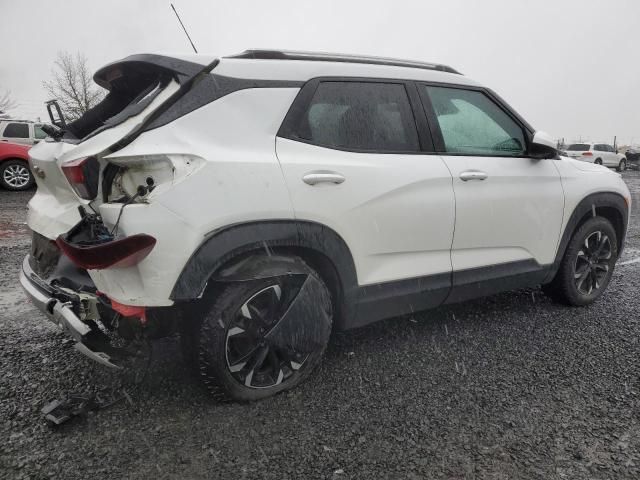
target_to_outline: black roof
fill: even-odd
[[[252,59],[294,60],[336,62],[370,64],[416,68],[439,71],[456,74],[461,73],[446,65],[390,58],[371,56],[311,52],[299,51],[273,50],[255,49],[248,49],[241,53],[229,56],[226,58]]]

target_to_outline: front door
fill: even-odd
[[[564,209],[564,197],[559,174],[553,160],[538,160],[526,157],[527,141],[523,126],[483,90],[422,85],[421,94],[442,142],[442,157],[452,175],[456,204],[455,233],[451,251],[454,291],[456,286],[468,286],[456,300],[516,287],[543,279],[549,266],[554,260],[559,239]]]

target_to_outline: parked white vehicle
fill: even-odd
[[[0,141],[27,145],[33,145],[44,139],[47,135],[42,128],[43,124],[22,120],[0,120]]]
[[[627,160],[625,155],[618,153],[614,147],[608,144],[602,143],[576,143],[568,146],[566,151],[569,157],[579,160],[606,166],[613,168],[620,172],[626,170],[627,166]]]
[[[116,334],[130,343],[180,331],[184,353],[214,393],[240,400],[259,399],[299,384],[319,362],[333,329],[355,328],[384,318],[517,288],[539,285],[556,298],[571,305],[589,305],[606,289],[625,240],[631,196],[620,176],[602,167],[559,157],[551,137],[533,129],[494,92],[446,66],[371,57],[254,50],[223,58],[136,55],[103,67],[93,78],[110,92],[102,104],[30,151],[39,189],[29,204],[28,226],[34,231],[32,253],[24,260],[20,281],[35,304],[76,339],[78,350],[112,367],[129,352],[108,342]]]

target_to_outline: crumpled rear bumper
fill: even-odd
[[[22,287],[33,304],[51,321],[61,328],[77,342],[74,348],[93,360],[109,367],[118,369],[122,368],[112,362],[110,357],[105,353],[92,350],[84,343],[85,336],[91,331],[90,327],[81,320],[75,312],[71,302],[65,302],[56,297],[58,293],[55,288],[45,282],[34,272],[29,263],[29,256],[26,256],[23,262],[19,277]]]

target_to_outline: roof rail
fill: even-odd
[[[391,58],[345,54],[340,54],[300,51],[275,50],[255,49],[248,49],[241,53],[225,57],[225,58],[248,59],[294,60],[337,62],[368,64],[417,68],[430,70],[434,70],[461,75],[458,71],[446,65]]]
[[[35,121],[31,120],[22,119],[12,118],[8,118],[0,117],[0,121],[6,122],[21,123],[36,123]]]

